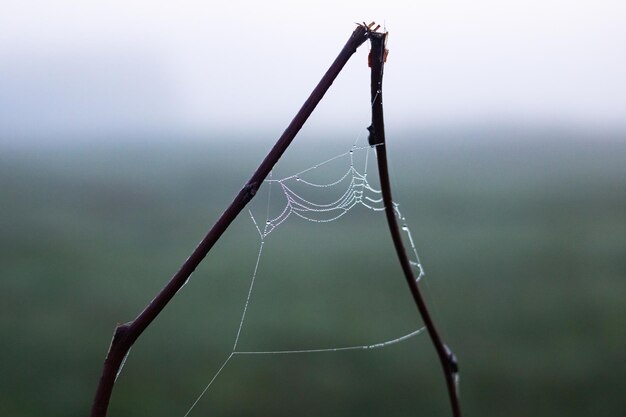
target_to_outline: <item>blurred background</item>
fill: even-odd
[[[613,416],[624,414],[626,280],[626,5],[618,1],[481,1],[307,2],[24,1],[3,3],[0,26],[0,415],[87,415],[114,325],[134,318],[170,278],[255,169],[345,43],[357,22],[377,20],[390,32],[384,87],[386,126],[395,197],[408,220],[426,272],[423,287],[445,339],[461,363],[461,394],[465,415],[552,416]],[[399,337],[421,325],[396,261],[382,215],[357,208],[339,220],[322,226],[291,218],[267,240],[240,345],[245,350],[317,348],[370,344]],[[237,358],[232,360],[189,416],[329,415],[346,416],[450,416],[443,379],[430,340],[422,335],[382,350],[331,354]],[[187,285],[135,345],[114,391],[109,416],[183,416],[231,351],[260,241],[246,212],[231,227]],[[274,172],[281,178],[348,150],[369,124],[369,75],[366,44],[353,57]],[[254,213],[264,212],[264,201],[250,206]],[[338,173],[329,167],[327,183]]]

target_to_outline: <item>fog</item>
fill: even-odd
[[[550,125],[589,129],[623,128],[626,111],[626,23],[626,7],[623,2],[508,1],[500,2],[482,0],[469,3],[457,1],[399,2],[280,2],[180,2],[148,1],[92,3],[23,1],[4,5],[0,21],[0,142],[116,135],[154,135],[168,132],[200,134],[211,131],[278,131],[286,125],[344,44],[357,22],[377,20],[390,32],[384,91],[387,123],[392,127],[456,126],[493,124]],[[367,121],[369,85],[365,44],[350,62],[316,112],[316,123],[325,128],[357,128]]]

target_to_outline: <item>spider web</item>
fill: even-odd
[[[212,376],[186,412],[183,417],[190,416],[195,407],[219,377],[222,372],[235,357],[246,356],[310,354],[380,349],[403,342],[422,333],[426,328],[421,326],[408,333],[386,340],[348,346],[314,347],[304,347],[299,349],[269,350],[239,350],[239,344],[245,325],[251,299],[253,298],[254,288],[265,246],[271,239],[271,235],[275,233],[286,223],[293,220],[298,220],[315,223],[329,223],[344,217],[357,206],[376,213],[385,210],[380,190],[374,187],[368,180],[368,167],[376,157],[373,147],[366,144],[360,146],[361,134],[347,151],[346,151],[293,174],[278,179],[271,173],[262,186],[266,189],[267,206],[262,216],[256,215],[249,209],[248,214],[259,238],[258,252],[251,275],[247,293],[231,351]],[[405,241],[410,249],[410,262],[415,270],[416,281],[424,277],[424,270],[420,261],[410,229],[398,203],[394,202],[393,209],[402,226]],[[339,173],[329,181],[322,181],[316,178],[333,164]],[[277,204],[280,209],[274,214],[270,208],[272,203]]]

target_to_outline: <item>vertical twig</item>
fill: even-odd
[[[116,327],[104,364],[92,406],[91,417],[105,417],[116,377],[125,358],[134,343],[185,283],[192,273],[235,218],[253,197],[273,167],[280,158],[322,98],[348,60],[362,43],[367,39],[368,29],[358,25],[337,57],[289,125],[255,172],[190,256],[168,283],[133,321]]]
[[[369,61],[371,69],[372,124],[368,129],[370,133],[369,140],[370,145],[376,145],[378,167],[385,212],[395,249],[414,300],[432,341],[442,366],[444,373],[452,411],[455,417],[461,417],[461,412],[456,382],[458,374],[458,367],[455,356],[451,351],[442,341],[431,317],[427,306],[421,294],[402,240],[391,193],[391,188],[387,163],[382,98],[382,83],[384,64],[387,52],[385,48],[386,33],[379,33],[368,29],[368,34],[371,44]]]

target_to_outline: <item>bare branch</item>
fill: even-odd
[[[129,350],[142,333],[160,313],[186,281],[236,217],[253,197],[260,186],[292,141],[354,52],[367,39],[368,29],[362,26],[357,26],[342,50],[284,132],[247,183],[193,252],[167,284],[138,316],[131,322],[117,326],[103,366],[102,372],[92,406],[91,417],[106,417],[109,403],[116,377]]]
[[[455,355],[443,342],[431,317],[427,306],[422,296],[408,258],[402,239],[394,208],[389,177],[385,141],[385,136],[382,99],[382,84],[384,64],[387,54],[385,47],[386,34],[368,30],[368,34],[371,44],[371,50],[369,59],[371,74],[372,125],[368,128],[370,133],[369,140],[370,145],[376,145],[378,167],[385,212],[395,249],[414,300],[435,348],[443,369],[452,409],[454,417],[461,417],[461,411],[456,383],[458,375],[458,366]]]

